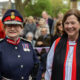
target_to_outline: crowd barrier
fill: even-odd
[[[45,52],[48,52],[50,48],[51,47],[34,47],[34,50],[35,48],[38,52],[39,54],[43,48],[47,51]]]

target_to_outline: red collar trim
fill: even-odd
[[[16,45],[20,43],[20,38],[17,38],[19,39],[15,42],[12,40],[8,38],[7,41],[7,42],[11,44]]]

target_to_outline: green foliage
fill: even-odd
[[[67,0],[68,2],[68,4],[63,4],[62,0],[52,0],[53,6],[53,17],[57,17],[57,14],[60,12],[64,13],[70,9],[69,5],[69,3],[70,5],[69,0]]]
[[[53,10],[52,5],[50,1],[51,0],[37,0],[37,4],[36,2],[33,6],[31,2],[27,5],[26,6],[25,8],[26,16],[31,16],[29,15],[35,16],[39,16],[37,17],[41,16],[42,11],[46,10],[44,11],[47,11],[51,16],[52,14],[52,8]]]
[[[31,16],[29,15],[40,17],[42,12],[43,10],[44,12],[44,10],[48,12],[49,14],[50,15],[54,17],[56,17],[59,12],[63,12],[64,13],[69,9],[70,9],[69,5],[70,7],[70,0],[35,0],[33,1],[38,1],[34,3],[36,4],[32,5],[32,1],[31,3],[32,0],[24,0],[23,4],[21,1],[22,0],[15,0],[15,5],[17,10],[18,9],[20,11],[23,16]],[[61,1],[68,1],[68,4],[63,4],[63,2]],[[77,0],[79,1],[80,1],[80,0]]]

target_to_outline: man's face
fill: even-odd
[[[47,33],[47,28],[42,28],[41,31],[41,35],[45,36]]]
[[[44,12],[43,11],[42,16],[45,20],[46,18],[47,20],[48,16],[46,12]]]

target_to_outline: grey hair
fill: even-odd
[[[26,35],[26,39],[28,36],[32,36],[33,39],[33,33],[32,32],[28,32]]]

